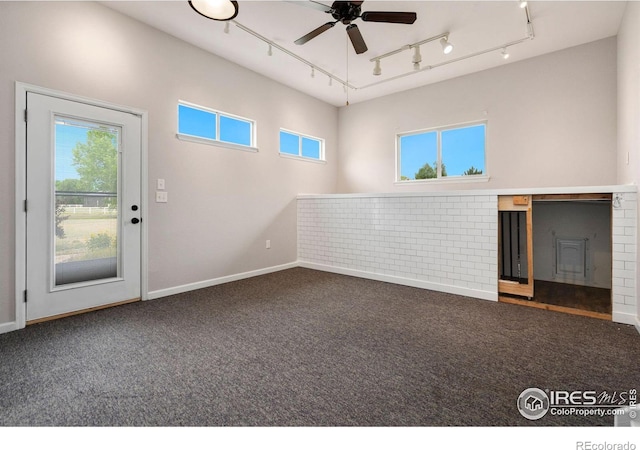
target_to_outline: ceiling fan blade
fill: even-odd
[[[334,26],[336,22],[329,22],[317,28],[295,41],[295,44],[300,45],[304,44],[324,32],[328,30]]]
[[[288,3],[293,3],[298,5],[307,7],[322,11],[328,13],[332,11],[331,7],[315,1],[311,0],[306,1],[301,1],[289,0]]]
[[[351,24],[346,27],[346,30],[349,36],[353,46],[356,53],[359,54],[366,52],[368,49],[361,33],[356,24]]]
[[[413,24],[417,18],[417,14],[414,12],[396,12],[374,11],[368,11],[361,14],[362,21],[377,22],[395,23],[408,24]]]

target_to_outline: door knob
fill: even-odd
[[[138,206],[136,205],[132,205],[131,208],[133,211],[137,211],[138,210]]]
[[[134,224],[138,224],[140,221],[141,220],[137,218],[133,218],[132,220],[131,218],[131,222]]]

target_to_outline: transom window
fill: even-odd
[[[284,156],[300,157],[301,158],[319,161],[324,161],[324,140],[319,138],[309,136],[282,129],[280,131],[280,154]]]
[[[486,176],[485,152],[486,142],[486,122],[459,126],[444,127],[428,130],[399,134],[397,138],[397,150],[398,166],[397,181],[413,181],[418,180],[441,179],[455,177],[471,177]]]
[[[178,138],[192,141],[217,144],[222,143],[226,146],[230,146],[256,150],[255,133],[255,121],[204,107],[184,102],[178,102]]]

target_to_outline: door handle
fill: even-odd
[[[134,224],[138,224],[141,220],[137,218],[133,218],[132,220],[131,218],[131,222]]]

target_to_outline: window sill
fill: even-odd
[[[279,153],[280,157],[284,158],[297,160],[307,162],[318,164],[326,164],[326,160],[315,159],[311,158],[293,155],[283,153]]]
[[[472,175],[470,176],[458,176],[446,177],[431,179],[417,180],[413,180],[395,181],[394,185],[400,186],[404,185],[407,186],[419,184],[440,184],[463,183],[476,183],[487,182],[491,179],[489,175],[483,176]]]
[[[215,140],[203,138],[177,133],[176,137],[180,140],[214,146],[237,150],[245,151],[250,152],[256,153],[260,150],[256,147],[254,147],[237,144]]]

